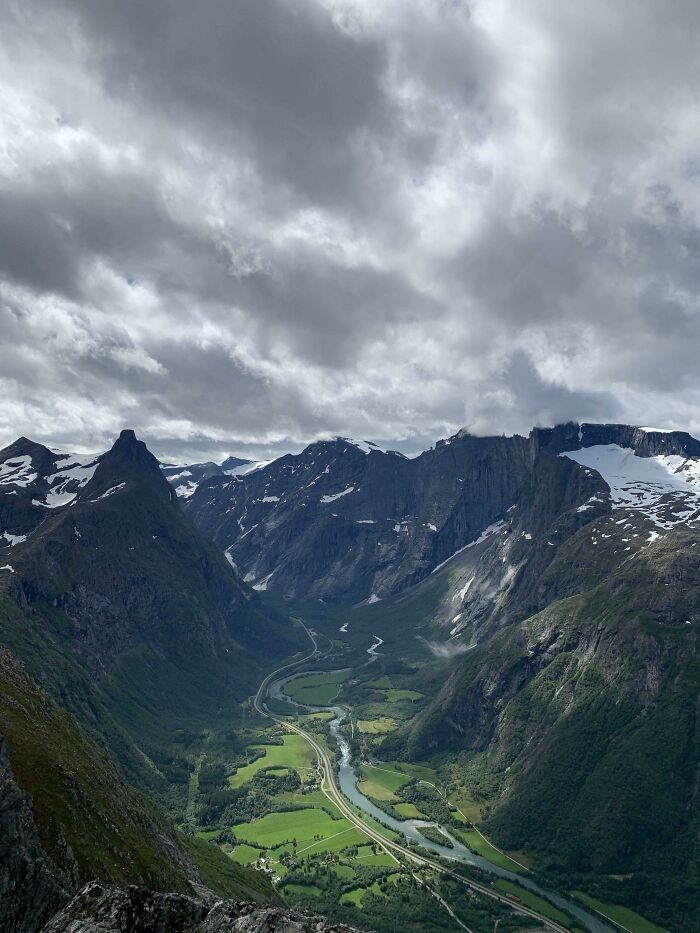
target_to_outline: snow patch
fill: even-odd
[[[253,589],[259,591],[263,591],[267,590],[268,584],[273,575],[274,571],[267,575],[264,579],[257,583],[253,585]]]
[[[267,496],[263,497],[260,501],[264,503],[275,503],[280,501],[280,497],[276,496],[272,495],[274,496]]]
[[[126,486],[125,481],[112,487],[107,490],[102,494],[94,499],[89,500],[94,503],[106,498],[112,495],[120,490]]]
[[[12,573],[15,573],[14,569],[11,564],[7,564],[0,567],[0,571],[6,570]]]
[[[27,539],[27,535],[15,535],[5,531],[1,536],[8,542],[10,546],[14,546],[21,543],[25,542]]]
[[[494,535],[501,531],[505,523],[501,520],[492,524],[482,531],[478,538],[459,549],[450,556],[435,567],[430,573],[435,573],[455,557],[466,550],[482,543]]]
[[[320,502],[323,503],[327,503],[335,501],[338,499],[355,491],[355,486],[349,486],[344,490],[336,494],[330,495],[325,495],[321,497]]]
[[[247,463],[240,465],[228,470],[223,471],[225,475],[234,476],[244,476],[262,469],[274,462],[272,459],[271,459]]]
[[[33,471],[33,466],[31,456],[27,455],[15,457],[0,463],[0,484],[5,485],[13,485],[25,487],[37,479],[37,473]]]
[[[466,596],[474,580],[476,575],[474,574],[458,592],[453,595],[452,600],[453,602],[458,601],[462,602]]]

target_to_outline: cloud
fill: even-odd
[[[0,66],[0,351],[3,356],[1,442],[24,433],[50,443],[99,450],[124,425],[134,426],[159,453],[173,457],[279,453],[331,433],[368,437],[411,451],[465,425],[478,432],[526,431],[534,424],[574,418],[659,423],[700,431],[698,382],[700,256],[696,92],[700,69],[694,46],[700,10],[688,1],[664,11],[651,0],[575,3],[431,0],[223,0],[134,2],[5,0],[5,54]]]

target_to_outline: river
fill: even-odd
[[[340,752],[340,760],[338,766],[338,783],[344,795],[357,807],[378,821],[432,852],[446,859],[470,865],[490,874],[512,881],[545,898],[558,907],[576,917],[593,933],[614,933],[614,929],[599,918],[587,911],[576,902],[543,887],[523,874],[518,874],[499,867],[472,851],[457,840],[443,827],[431,821],[413,819],[397,820],[378,807],[357,789],[358,778],[352,763],[350,745],[340,729],[342,723],[347,717],[347,710],[338,706],[328,706],[310,707],[303,704],[304,709],[333,712],[334,718],[330,723],[330,732],[337,744]],[[314,672],[306,671],[292,674],[271,683],[268,690],[269,696],[298,707],[302,705],[297,703],[284,692],[285,685],[295,679]],[[443,846],[428,839],[420,833],[420,825],[437,827],[448,836],[454,848]],[[375,642],[367,652],[370,656],[369,664],[378,657],[376,650],[383,641],[374,635]]]

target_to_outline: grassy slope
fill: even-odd
[[[72,717],[35,686],[9,654],[4,649],[0,653],[0,728],[7,742],[11,765],[16,780],[28,797],[43,846],[50,858],[64,870],[71,872],[71,859],[67,854],[67,845],[74,859],[79,883],[95,878],[120,884],[139,883],[171,890],[188,890],[187,878],[195,873],[191,864],[178,847],[173,832],[149,803],[125,784],[104,752],[88,739]]]
[[[274,891],[264,876],[234,864],[214,844],[179,835],[145,798],[125,783],[106,754],[90,740],[70,714],[56,705],[47,694],[40,690],[7,650],[0,648],[0,731],[6,739],[13,776],[28,798],[45,852],[78,885],[93,879],[119,884],[139,884],[159,890],[191,892],[189,881],[200,879],[220,896],[260,900],[274,899]]]

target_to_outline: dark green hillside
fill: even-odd
[[[525,622],[509,626],[460,660],[434,702],[401,733],[385,740],[385,757],[402,754],[410,760],[459,749],[457,772],[483,804],[484,830],[506,849],[533,853],[542,867],[572,881],[587,878],[603,900],[628,903],[672,930],[697,929],[698,877],[698,694],[700,686],[697,627],[700,623],[700,555],[685,531],[657,542],[611,573],[604,583],[580,595],[559,600]]]
[[[36,929],[38,924],[87,881],[95,879],[120,885],[139,884],[155,890],[191,892],[190,881],[207,884],[221,896],[266,898],[274,895],[261,875],[231,863],[216,847],[202,841],[189,841],[179,836],[150,803],[125,783],[107,755],[87,737],[73,718],[36,685],[8,651],[0,647],[0,823],[3,839],[3,866],[0,870],[0,925],[4,929]]]

